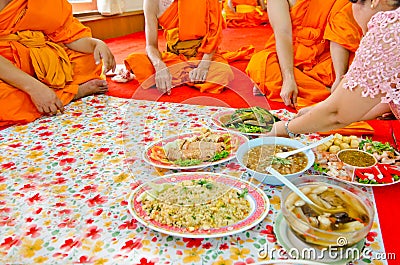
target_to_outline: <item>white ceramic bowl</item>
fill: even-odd
[[[240,165],[246,169],[250,176],[265,184],[274,185],[283,185],[283,183],[270,174],[262,173],[253,170],[247,167],[243,162],[243,157],[251,148],[262,145],[284,145],[296,148],[300,148],[305,146],[304,144],[297,140],[281,137],[262,137],[253,139],[243,144],[238,148],[237,152],[236,157]],[[308,161],[307,166],[303,170],[296,173],[283,175],[290,180],[295,178],[301,175],[313,165],[315,160],[315,156],[312,150],[307,150],[302,152],[306,154]]]

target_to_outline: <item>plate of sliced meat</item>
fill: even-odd
[[[157,167],[169,169],[190,169],[201,168],[222,163],[235,158],[236,152],[240,145],[248,141],[247,137],[236,133],[221,131],[206,130],[202,132],[196,132],[181,134],[162,139],[147,146],[143,153],[143,159],[148,163]]]

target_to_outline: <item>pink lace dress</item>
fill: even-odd
[[[351,90],[358,86],[363,90],[362,95],[365,97],[374,97],[379,94],[384,94],[381,100],[382,103],[389,103],[392,111],[398,120],[400,117],[400,8],[392,11],[380,12],[374,15],[368,23],[368,30],[366,34],[362,39],[359,47],[356,53],[355,58],[348,72],[345,76],[345,80],[344,87]]]

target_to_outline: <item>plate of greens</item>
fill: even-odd
[[[217,127],[221,129],[228,130],[250,136],[259,136],[264,135],[270,131],[275,121],[279,121],[279,118],[273,115],[267,110],[263,108],[255,106],[255,107],[246,108],[242,108],[234,110],[220,111],[214,114],[211,118],[213,124]]]
[[[237,133],[222,131],[205,130],[201,132],[194,132],[181,134],[162,139],[151,144],[146,147],[143,153],[143,159],[148,163],[156,167],[171,169],[191,169],[202,168],[208,166],[216,165],[230,160],[235,158],[236,152],[240,145],[248,141],[247,137]]]

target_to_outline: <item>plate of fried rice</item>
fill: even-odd
[[[267,216],[270,206],[269,198],[260,188],[249,182],[239,178],[223,174],[207,172],[185,172],[167,175],[156,178],[137,187],[131,194],[128,201],[128,208],[133,217],[145,226],[159,232],[174,236],[193,238],[210,238],[227,236],[247,230],[255,226]]]

